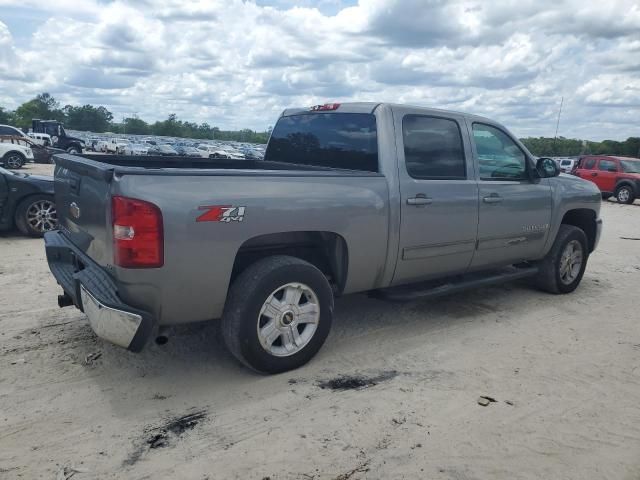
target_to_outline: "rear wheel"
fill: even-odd
[[[18,169],[22,167],[26,161],[25,157],[21,153],[17,152],[9,152],[3,157],[3,161],[6,167],[10,169]]]
[[[76,146],[70,146],[66,151],[70,154],[78,154],[82,153],[80,148]]]
[[[584,274],[586,267],[589,253],[587,239],[583,230],[571,225],[562,224],[559,230],[554,243],[549,253],[538,265],[540,270],[535,280],[536,285],[541,289],[550,293],[560,294],[573,292],[578,286]]]
[[[608,193],[604,194],[602,194],[602,198],[603,200],[607,200],[612,197],[612,194]]]
[[[623,185],[618,187],[615,194],[616,198],[619,203],[628,204],[632,204],[635,199],[635,194],[634,190],[631,186],[627,185]]]
[[[35,237],[41,237],[48,231],[55,230],[58,225],[58,221],[57,212],[53,197],[48,195],[33,195],[23,200],[16,209],[15,220],[16,225],[23,234]]]
[[[234,282],[229,292],[222,321],[222,329],[225,342],[232,354],[245,365],[261,373],[279,373],[297,368],[308,362],[322,346],[330,330],[333,313],[333,292],[324,274],[314,266],[298,258],[286,256],[274,256],[259,261],[247,268]]]

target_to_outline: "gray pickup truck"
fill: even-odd
[[[381,298],[401,300],[438,295],[509,280],[529,278],[540,288],[551,293],[570,293],[577,287],[599,239],[601,194],[592,183],[562,174],[553,159],[535,159],[506,128],[486,118],[454,112],[392,104],[349,103],[286,110],[276,123],[263,161],[57,155],[55,173],[55,192],[61,229],[45,234],[47,262],[64,292],[58,299],[59,306],[75,305],[84,312],[97,336],[136,352],[151,338],[162,338],[165,326],[221,318],[224,340],[235,357],[258,372],[275,373],[297,368],[311,359],[321,347],[331,328],[335,296],[367,291]]]

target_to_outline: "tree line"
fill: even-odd
[[[555,138],[551,137],[530,137],[521,139],[523,143],[529,150],[533,154],[540,157],[545,156],[577,156],[585,154],[604,154],[625,156],[632,157],[640,157],[640,137],[629,137],[624,141],[606,140],[599,142],[590,141],[560,137]]]
[[[9,124],[21,128],[29,128],[33,118],[57,120],[63,122],[66,128],[99,133],[107,132],[180,137],[186,138],[231,140],[258,143],[266,143],[270,134],[271,126],[267,131],[259,132],[248,129],[236,131],[224,131],[205,122],[199,123],[179,120],[175,114],[170,114],[166,120],[149,123],[137,117],[124,118],[122,122],[115,122],[113,114],[103,106],[96,107],[89,104],[79,106],[67,105],[63,107],[48,93],[43,93],[19,106],[14,112],[0,107],[0,124]],[[583,154],[605,154],[640,157],[640,137],[630,137],[623,141],[606,140],[598,142],[577,139],[540,137],[530,137],[520,139],[535,156],[575,156]]]
[[[61,121],[67,129],[100,133],[109,132],[116,133],[167,136],[200,139],[208,139],[231,140],[255,143],[266,143],[270,134],[270,129],[263,132],[257,132],[250,129],[234,130],[222,130],[205,122],[200,123],[185,121],[178,119],[176,114],[170,114],[166,120],[149,123],[135,116],[125,118],[120,122],[114,121],[114,114],[103,106],[95,106],[88,104],[80,106],[67,105],[62,108],[58,101],[48,93],[42,93],[21,105],[13,112],[0,106],[0,124],[7,124],[22,128],[31,128],[32,119],[55,120]]]

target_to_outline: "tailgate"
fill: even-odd
[[[110,186],[113,175],[113,166],[77,156],[64,154],[55,156],[55,197],[60,227],[75,246],[90,257],[97,263],[102,266],[112,263],[112,253],[111,230],[109,220],[111,207]]]

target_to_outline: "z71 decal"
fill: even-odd
[[[227,223],[234,222],[242,222],[245,214],[245,206],[240,206],[238,207],[225,205],[221,206],[199,206],[197,210],[206,210],[206,212],[196,218],[196,222],[223,222]]]

